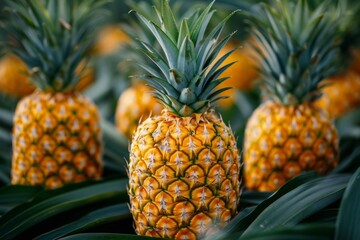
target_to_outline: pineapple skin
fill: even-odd
[[[248,122],[245,134],[244,155],[244,174],[246,187],[251,190],[268,191],[275,191],[289,180],[305,171],[313,170],[322,175],[324,175],[336,167],[338,163],[338,135],[336,129],[327,113],[309,104],[304,104],[296,106],[287,106],[281,105],[272,101],[264,102],[253,114]]]
[[[21,97],[29,94],[33,92],[35,88],[30,82],[30,78],[25,73],[29,71],[26,66],[19,58],[14,55],[5,55],[0,61],[0,88],[1,92],[14,97]]]
[[[139,123],[140,119],[144,119],[148,118],[151,114],[155,115],[159,115],[163,107],[151,94],[151,89],[142,83],[137,83],[132,86],[124,91],[119,98],[117,105],[115,116],[115,122],[116,126],[119,131],[130,139],[132,135],[136,129]]]
[[[130,210],[134,219],[137,234],[178,239],[201,239],[226,225],[236,214],[240,195],[240,159],[235,139],[231,131],[217,115],[213,112],[202,114],[194,114],[188,117],[179,117],[164,109],[161,115],[148,118],[140,124],[132,140],[129,167],[129,182]]]
[[[334,76],[326,80],[324,83],[329,85],[324,87],[322,92],[323,94],[315,103],[318,107],[324,109],[328,112],[330,116],[336,119],[344,115],[354,109],[360,106],[360,75],[356,72],[349,69],[343,73],[339,75]]]
[[[31,185],[40,185],[47,189],[53,189],[61,187],[65,184],[78,182],[90,179],[97,179],[101,177],[102,171],[102,144],[101,139],[102,135],[99,124],[99,114],[95,105],[87,98],[77,93],[46,93],[37,91],[32,94],[22,99],[19,103],[15,112],[14,119],[13,142],[12,184]]]

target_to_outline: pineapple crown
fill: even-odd
[[[260,71],[262,75],[264,83],[265,96],[286,105],[297,105],[306,102],[311,102],[320,97],[321,81],[336,72],[336,62],[339,51],[339,42],[337,37],[339,29],[335,18],[330,14],[328,1],[323,3],[314,8],[310,8],[306,0],[298,0],[296,4],[292,1],[285,1],[275,0],[272,5],[264,4],[260,5],[255,14],[249,16],[253,25],[253,34],[257,43],[253,46],[262,62]]]
[[[100,7],[109,1],[105,0],[88,0],[84,1],[78,0],[15,0],[8,1],[9,9],[11,15],[5,26],[11,40],[7,44],[11,51],[23,60],[29,68],[33,83],[39,88],[44,91],[73,91],[79,81],[79,76],[82,70],[78,68],[81,61],[83,61],[92,46],[95,30],[103,18],[105,10]]]
[[[156,69],[148,65],[138,64],[147,73],[140,77],[147,82],[149,86],[153,88],[155,97],[161,101],[170,111],[180,116],[187,116],[193,113],[202,113],[208,110],[213,103],[224,97],[219,97],[218,94],[230,88],[215,89],[219,84],[228,78],[218,78],[232,63],[219,67],[223,62],[233,51],[229,52],[216,61],[215,60],[221,49],[233,34],[231,34],[219,41],[220,35],[226,21],[230,18],[232,14],[224,19],[206,35],[208,25],[215,11],[211,10],[213,3],[209,4],[204,10],[196,10],[189,17],[181,19],[180,21],[176,19],[170,7],[168,0],[161,0],[160,7],[155,7],[157,19],[152,20],[144,14],[138,11],[133,10],[141,23],[140,28],[144,30],[149,30],[155,38],[161,50],[159,51],[150,43],[148,43],[142,39],[135,39],[139,44],[140,50],[156,65]]]
[[[153,62],[142,54],[141,49],[139,52],[139,42],[135,41],[129,41],[120,49],[119,54],[123,57],[125,57],[127,61],[120,61],[119,67],[123,75],[132,77],[133,76],[137,76],[143,72],[139,65],[145,65],[154,69],[159,75],[161,72]],[[151,46],[158,51],[162,51],[156,39],[150,30],[140,21],[135,21],[138,19],[130,19],[127,23],[120,25],[124,31],[130,38],[135,39],[140,39],[144,42]],[[137,12],[141,12],[147,18],[152,20],[150,21],[156,22],[158,18],[155,10],[157,8],[161,8],[161,1],[157,0],[147,1],[135,2],[135,0],[130,0],[126,2],[130,8]],[[185,16],[189,15],[189,12],[185,12],[185,4],[178,2],[171,3],[171,7],[173,14],[176,19],[180,19],[180,16]],[[136,83],[140,80],[136,77],[132,78]]]

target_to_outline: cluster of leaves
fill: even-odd
[[[108,0],[102,0],[98,1],[90,0],[86,3],[78,0],[68,1],[32,0],[34,1],[7,1],[8,6],[7,10],[12,13],[4,26],[9,36],[9,40],[7,45],[13,53],[21,58],[32,71],[32,78],[35,85],[42,90],[48,90],[49,88],[54,91],[74,89],[78,81],[78,74],[76,69],[87,53],[90,49],[94,38],[95,30],[98,26],[100,21],[106,13],[102,7]]]

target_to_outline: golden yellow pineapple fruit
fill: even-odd
[[[95,53],[102,55],[106,55],[111,54],[118,50],[121,45],[128,42],[129,40],[129,36],[122,30],[120,26],[114,25],[110,25],[105,27],[98,33],[98,35],[97,40],[95,46],[95,50],[94,48]]]
[[[322,175],[327,174],[337,166],[338,160],[338,134],[330,116],[322,109],[316,107],[314,102],[319,95],[322,81],[330,75],[335,62],[333,57],[339,48],[336,34],[334,34],[334,30],[337,26],[331,15],[328,5],[321,4],[318,8],[311,9],[308,5],[306,0],[301,0],[296,4],[291,1],[277,1],[274,5],[264,4],[251,19],[255,29],[254,33],[260,50],[258,54],[261,61],[260,67],[262,74],[262,89],[268,100],[257,108],[249,119],[245,130],[244,147],[244,175],[246,187],[251,190],[266,191],[274,191],[278,189],[289,180],[306,171],[314,171]],[[313,24],[307,19],[318,19],[318,24]],[[309,35],[308,31],[314,33]]]
[[[221,228],[236,214],[238,201],[240,193],[239,172],[240,165],[238,152],[235,139],[231,131],[217,115],[213,112],[201,114],[193,114],[187,117],[182,117],[165,110],[161,115],[147,118],[138,128],[132,141],[129,167],[131,211],[135,220],[137,234],[161,237],[169,237],[177,239],[193,239],[205,237],[209,231]]]
[[[119,131],[130,139],[133,133],[136,129],[138,125],[140,120],[148,118],[151,114],[156,115],[160,114],[163,107],[150,93],[151,89],[143,83],[137,83],[132,86],[124,91],[119,98],[116,109],[115,120],[116,126]]]
[[[182,20],[182,25],[190,28],[181,28],[170,20],[175,18],[167,0],[162,0],[158,11],[165,34],[159,34],[160,26],[148,21],[142,12],[137,11],[136,15],[143,24],[139,25],[140,31],[150,30],[160,44],[161,51],[152,51],[151,45],[138,45],[148,58],[164,61],[142,76],[152,89],[156,97],[166,107],[160,115],[150,116],[139,125],[132,139],[130,150],[130,159],[128,163],[130,208],[135,223],[136,233],[142,235],[179,239],[202,239],[222,228],[236,215],[240,196],[240,158],[235,139],[231,129],[225,125],[221,117],[210,106],[219,99],[216,87],[221,81],[217,74],[218,66],[224,61],[212,59],[229,38],[219,39],[225,20],[213,29],[215,35],[204,35],[212,15],[211,4],[203,11],[197,10],[191,17]],[[197,25],[191,25],[188,21],[197,19]],[[143,68],[151,69],[145,62]],[[175,46],[169,39],[180,44]],[[187,33],[193,33],[193,39]],[[200,61],[194,61],[194,55]]]
[[[13,147],[12,180],[12,184],[33,185],[43,185],[46,189],[51,189],[60,187],[67,183],[77,182],[92,178],[95,179],[101,177],[102,167],[102,160],[101,133],[99,123],[99,114],[95,105],[87,98],[77,93],[46,93],[37,91],[32,94],[22,99],[18,105],[14,117]]]
[[[248,189],[256,189],[262,191],[274,191],[280,187],[289,180],[303,172],[313,170],[323,175],[327,173],[336,167],[338,159],[338,137],[336,129],[326,112],[318,108],[308,104],[303,104],[295,106],[286,106],[271,101],[262,104],[253,114],[250,118],[247,125],[245,134],[244,155],[245,166],[244,173],[246,185]]]
[[[100,118],[97,108],[91,100],[77,92],[77,88],[81,79],[88,74],[86,68],[81,72],[84,67],[83,59],[91,48],[91,41],[102,12],[99,7],[107,0],[96,0],[97,8],[89,8],[94,4],[95,0],[81,1],[56,1],[56,8],[39,0],[34,0],[25,5],[20,1],[13,2],[11,6],[15,9],[12,13],[8,28],[16,43],[7,47],[20,56],[31,72],[32,81],[40,88],[24,98],[19,102],[14,115],[12,174],[12,184],[33,185],[40,185],[47,189],[59,188],[65,184],[100,178],[102,173],[102,138],[100,126]],[[17,15],[21,12],[25,14],[26,21]],[[68,16],[60,20],[49,16]],[[27,36],[24,32],[32,31],[31,36]],[[94,18],[85,22],[78,19],[85,19]],[[47,19],[42,23],[37,19]],[[35,54],[32,49],[38,50]],[[37,9],[36,15],[33,10]],[[42,31],[48,33],[44,35]]]
[[[232,88],[219,95],[221,96],[229,96],[229,98],[224,99],[219,102],[220,107],[229,108],[233,103],[236,95],[236,91],[241,90],[249,90],[253,88],[254,82],[259,76],[258,70],[256,69],[258,65],[254,58],[254,51],[247,43],[240,47],[240,44],[234,42],[230,42],[220,51],[219,55],[220,57],[224,55],[233,49],[239,47],[223,62],[222,66],[235,62],[235,63],[225,70],[219,77],[224,77],[229,76],[230,78],[219,85],[220,88],[230,87]],[[245,42],[255,42],[251,39]]]
[[[21,97],[29,94],[34,91],[35,87],[30,83],[30,77],[26,74],[29,74],[26,66],[19,58],[14,55],[6,55],[0,59],[0,89],[1,93],[11,96],[17,97]]]
[[[347,70],[339,75],[333,76],[325,81],[323,82],[328,85],[324,87],[322,93],[324,94],[316,101],[316,105],[320,108],[325,109],[329,113],[331,117],[336,118],[340,117],[352,110],[360,106],[360,75],[352,70]]]

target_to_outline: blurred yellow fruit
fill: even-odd
[[[142,83],[136,83],[131,87],[124,91],[119,98],[115,116],[116,126],[119,131],[125,135],[130,139],[132,134],[136,129],[139,123],[140,119],[147,119],[151,113],[152,114],[156,115],[160,114],[163,107],[151,94],[151,89]]]
[[[272,101],[267,101],[257,108],[247,123],[245,134],[244,155],[244,170],[245,182],[248,189],[262,191],[275,191],[288,181],[301,173],[308,171],[314,171],[322,175],[326,174],[336,167],[338,162],[338,137],[336,129],[328,115],[323,111],[312,105],[307,103],[295,106],[288,106]]]
[[[332,77],[325,81],[325,84],[328,84],[328,86],[324,87],[322,97],[315,102],[317,106],[324,109],[329,113],[331,117],[336,118],[340,117],[354,109],[360,105],[360,74],[352,70],[348,70],[340,74]]]
[[[102,171],[102,153],[101,130],[99,126],[99,122],[100,116],[95,104],[88,98],[76,92],[66,93],[47,93],[39,91],[35,92],[23,98],[17,106],[14,116],[13,152],[12,169],[12,184],[29,185],[40,185],[48,189],[53,189],[61,187],[65,184],[83,181],[89,179],[97,179],[101,177]]]
[[[31,84],[28,70],[25,64],[19,58],[14,55],[8,55],[3,57],[0,61],[0,91],[4,94],[15,97],[23,97],[28,95],[35,90],[35,86]],[[82,62],[77,69],[77,71],[83,70],[80,75],[80,80],[78,86],[77,84],[76,90],[81,91],[87,88],[90,84],[94,82],[95,78],[94,70],[90,67],[85,67]]]
[[[110,25],[101,30],[99,33],[97,41],[95,45],[95,53],[102,55],[105,55],[110,54],[117,50],[124,43],[129,42],[129,36],[118,26],[114,25]]]
[[[21,97],[29,94],[34,91],[35,87],[30,83],[30,79],[27,75],[28,71],[26,66],[20,59],[13,55],[5,55],[0,61],[0,91],[5,94],[11,96],[17,97]]]

